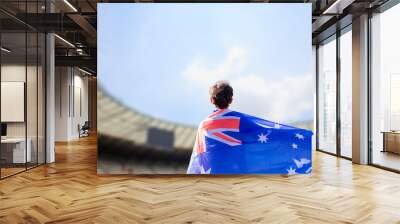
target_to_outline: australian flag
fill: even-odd
[[[290,174],[307,174],[311,173],[312,167],[312,132],[307,130],[285,125],[262,119],[238,112],[225,109],[216,111],[206,118],[199,126],[193,151],[187,171],[187,174]]]

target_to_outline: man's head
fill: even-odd
[[[209,91],[210,95],[210,99],[213,104],[218,108],[221,109],[227,109],[232,101],[233,92],[233,88],[231,87],[227,81],[218,81],[213,85],[211,86]]]

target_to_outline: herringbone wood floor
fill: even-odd
[[[371,167],[354,165],[349,161],[318,153],[314,153],[314,170],[312,176],[223,176],[213,177],[155,176],[96,176],[96,156],[95,137],[90,137],[80,141],[57,145],[56,163],[40,167],[7,179],[0,181],[0,223],[178,223],[355,223],[400,223],[400,175]]]

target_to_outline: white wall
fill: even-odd
[[[25,82],[26,69],[25,65],[2,65],[1,68],[1,81],[18,81]],[[7,124],[7,137],[25,137],[25,122],[10,122],[8,123]],[[1,108],[2,110],[6,110],[6,108]],[[28,66],[28,70],[32,69]]]
[[[55,141],[64,141],[68,140],[68,120],[69,112],[68,110],[69,106],[68,102],[69,98],[68,94],[70,81],[69,69],[66,67],[56,67],[55,70]]]
[[[68,67],[56,67],[56,75],[55,108],[55,116],[56,124],[55,141],[67,141],[79,138],[78,124],[82,126],[88,119],[88,77],[86,76],[76,68]]]
[[[25,82],[26,84],[25,76],[27,71],[29,75],[36,72],[36,67],[32,66],[19,65],[15,64],[2,65],[1,70],[1,82],[7,82],[12,81]],[[25,137],[25,130],[26,122],[7,122],[7,137]],[[36,88],[27,88],[27,98],[28,96],[27,103],[29,104],[34,101],[32,98],[36,99]],[[36,114],[31,113],[31,110],[29,110],[30,113],[27,114],[28,122],[34,121],[36,125],[36,123]],[[36,130],[36,126],[32,124],[28,124],[28,136],[29,138],[30,128]],[[29,85],[36,85],[36,81],[29,80]],[[36,109],[36,100],[34,104],[27,106],[35,107]],[[7,110],[6,108],[2,108],[2,110]],[[30,78],[30,76],[27,77]]]
[[[26,86],[26,107],[24,102],[22,108],[18,108],[20,113],[26,114],[27,117],[20,122],[5,122],[7,125],[7,138],[24,138],[25,134],[29,140],[29,146],[31,149],[32,161],[35,162],[37,158],[39,163],[44,163],[45,155],[44,157],[45,143],[45,121],[44,108],[45,104],[44,102],[45,98],[44,94],[45,92],[44,85],[44,74],[41,66],[38,67],[29,65],[25,67],[25,64],[3,64],[1,67],[1,82],[24,82]],[[17,111],[9,111],[13,108],[5,107],[4,106],[1,109],[3,113],[7,112],[10,113],[17,113]],[[7,95],[2,95],[2,98],[8,98]],[[2,92],[4,94],[3,89]]]
[[[88,77],[86,76],[81,76],[82,72],[81,74],[80,72],[78,76],[75,72],[74,79],[74,96],[72,96],[74,100],[74,108],[72,108],[72,128],[71,132],[74,137],[78,137],[79,133],[78,132],[78,127],[77,129],[78,124],[83,125],[85,121],[88,121]]]

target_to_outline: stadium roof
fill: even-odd
[[[98,130],[99,134],[117,138],[125,140],[129,140],[138,144],[148,144],[149,129],[155,129],[166,132],[169,132],[173,134],[173,149],[182,149],[191,150],[194,143],[197,130],[196,127],[165,121],[139,112],[124,105],[120,102],[107,94],[99,88],[98,93]]]

